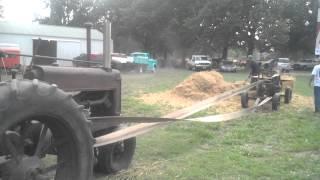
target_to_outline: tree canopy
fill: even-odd
[[[94,23],[95,27],[99,29],[107,16],[107,12],[111,12],[113,24],[113,38],[115,41],[115,50],[118,52],[128,52],[134,50],[144,50],[166,59],[168,54],[177,53],[180,58],[184,58],[188,55],[194,53],[219,54],[220,57],[227,58],[229,49],[239,49],[246,52],[247,55],[252,54],[254,50],[261,52],[271,52],[281,54],[295,52],[299,52],[304,55],[307,54],[311,55],[314,51],[314,45],[316,30],[317,5],[317,0],[200,0],[106,0],[47,0],[49,6],[51,10],[50,17],[40,20],[41,23],[58,25],[77,26],[82,26],[85,22],[90,21]]]
[[[1,0],[0,1],[0,18],[4,17],[3,16],[3,6]]]

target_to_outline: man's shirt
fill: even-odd
[[[316,65],[313,69],[312,74],[314,77],[314,86],[320,87],[320,65]]]
[[[253,61],[253,63],[252,61],[250,65],[251,71],[251,75],[254,76],[258,76],[260,73],[260,66],[257,62]]]

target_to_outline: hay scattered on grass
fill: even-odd
[[[291,103],[293,107],[298,109],[305,108],[313,108],[313,97],[308,97],[295,94],[293,97],[292,101]]]
[[[171,90],[164,92],[149,94],[144,94],[139,98],[147,104],[161,104],[172,107],[172,110],[175,110],[190,106],[195,103],[208,98],[213,97],[229,90],[237,88],[245,85],[245,82],[240,82],[232,83],[226,82],[221,74],[212,70],[211,72],[203,72],[195,73]],[[208,110],[220,114],[223,113],[229,113],[241,110],[240,96],[236,96],[226,101],[221,102],[214,107]],[[312,97],[307,97],[295,94],[293,97],[292,104],[293,107],[299,109],[304,108],[313,108],[313,102]],[[295,81],[290,77],[285,77],[286,79]],[[250,101],[250,105],[251,104],[255,103]],[[283,100],[281,103],[283,104]]]

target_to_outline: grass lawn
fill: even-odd
[[[320,115],[315,115],[312,110],[304,107],[296,108],[284,104],[279,112],[273,113],[254,114],[248,117],[226,123],[203,124],[199,123],[184,122],[172,124],[164,128],[159,129],[138,138],[136,153],[131,168],[112,176],[97,178],[101,179],[320,179]],[[123,74],[123,111],[124,115],[147,116],[160,116],[170,111],[170,107],[162,106],[153,106],[144,104],[135,98],[144,93],[165,91],[173,87],[193,72],[183,70],[162,70],[156,74]],[[297,80],[295,88],[295,92],[301,95],[312,96],[312,90],[307,86],[308,74],[300,74],[296,76]],[[229,81],[245,80],[247,73],[224,74],[225,79]]]

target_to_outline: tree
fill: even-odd
[[[42,23],[59,25],[76,26],[82,26],[85,22],[90,21],[94,23],[95,28],[100,28],[110,11],[113,24],[113,37],[116,51],[128,53],[137,50],[141,50],[150,52],[154,55],[160,56],[166,59],[167,55],[173,52],[179,52],[179,58],[183,59],[187,56],[196,53],[212,54],[219,53],[223,59],[227,58],[229,49],[239,49],[246,50],[248,55],[253,53],[254,49],[262,52],[277,51],[275,52],[297,51],[297,49],[302,49],[306,52],[313,52],[316,21],[316,4],[317,0],[303,0],[299,1],[281,0],[201,0],[108,0],[47,0],[51,11],[50,17],[41,21]]]
[[[200,28],[199,24],[195,18],[200,10],[203,6],[206,1],[204,0],[195,1],[191,0],[170,0],[170,7],[172,13],[168,23],[168,30],[172,33],[167,34],[170,41],[170,46],[174,49],[179,52],[180,57],[182,60],[182,66],[184,66],[184,60],[186,56],[192,54],[192,49],[195,45],[195,44],[200,38]]]
[[[194,23],[197,24],[200,29],[200,37],[198,41],[202,47],[205,47],[204,52],[216,51],[221,53],[221,57],[226,60],[228,53],[228,49],[232,46],[235,39],[235,32],[239,31],[240,22],[240,18],[239,20],[240,15],[236,5],[237,1],[228,0],[222,1],[216,0],[212,0],[214,1],[209,1],[203,6],[198,15],[194,19]]]
[[[306,55],[314,54],[315,39],[316,39],[317,14],[318,0],[302,0],[300,1],[289,1],[289,2],[284,12],[284,15],[288,20],[290,26],[289,39],[288,46],[287,47],[290,53],[294,53],[299,51]]]
[[[40,23],[45,24],[58,25],[79,26],[83,26],[85,22],[92,20],[90,14],[92,12],[93,8],[93,1],[85,0],[47,0],[47,4],[50,8],[50,17],[43,19],[39,20]]]
[[[248,55],[253,54],[253,50],[257,48],[260,52],[271,50],[280,50],[287,43],[288,39],[289,26],[285,19],[282,16],[283,8],[285,5],[286,1],[282,0],[242,0],[241,11],[241,16],[242,22],[241,31],[242,41],[238,44],[246,46]]]

